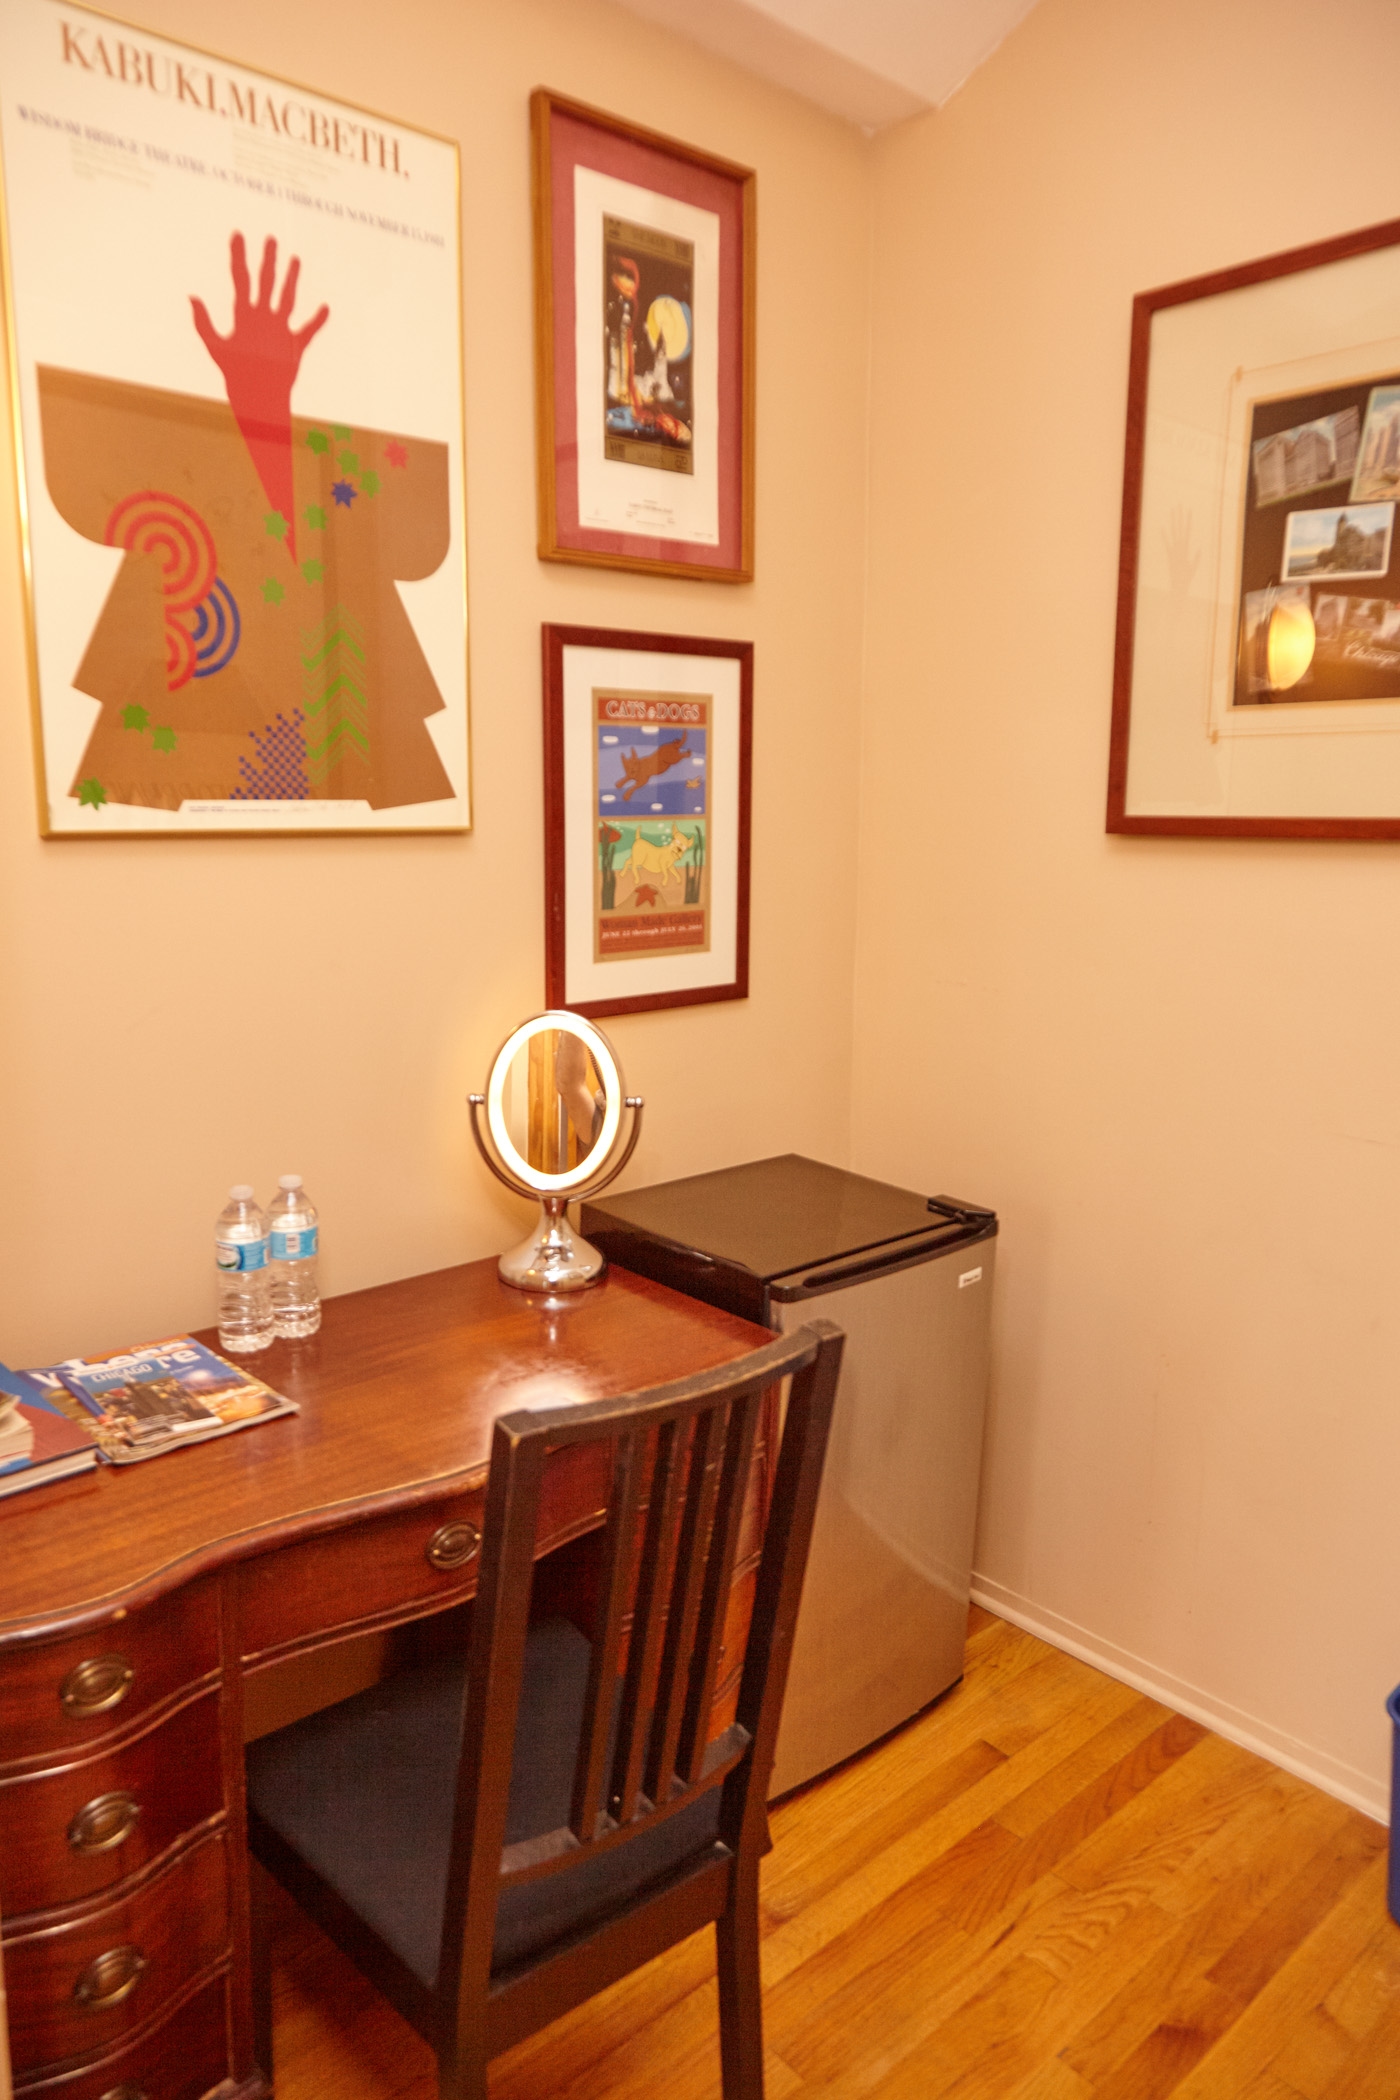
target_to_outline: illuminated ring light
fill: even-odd
[[[180,499],[163,491],[139,491],[122,500],[108,517],[106,541],[132,553],[154,555],[160,566],[161,584],[167,612],[191,610],[205,598],[216,578],[217,556],[212,535],[200,514]]]
[[[500,1158],[529,1189],[539,1194],[560,1193],[579,1186],[597,1174],[600,1162],[606,1160],[619,1130],[623,1105],[623,1086],[618,1067],[604,1038],[589,1022],[576,1014],[556,1011],[543,1013],[522,1024],[508,1037],[495,1058],[488,1083],[487,1122]],[[605,1090],[604,1122],[586,1158],[566,1173],[551,1176],[530,1165],[518,1152],[506,1128],[503,1111],[503,1092],[512,1057],[538,1034],[559,1029],[573,1034],[586,1045]]]
[[[168,690],[175,691],[187,683],[194,672],[195,660],[195,646],[193,638],[180,620],[168,617],[165,624],[165,675]]]
[[[209,593],[195,608],[193,632],[194,652],[193,677],[206,678],[223,669],[237,650],[241,637],[241,619],[236,601],[223,577],[216,577]]]

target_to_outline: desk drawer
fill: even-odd
[[[185,1833],[217,1813],[223,1806],[218,1695],[211,1691],[120,1748],[0,1784],[0,1916],[10,1925],[22,1914],[44,1907],[67,1905],[89,1898],[153,1861]]]
[[[116,2047],[129,2031],[145,2024],[179,1990],[228,1951],[227,1853],[222,1833],[197,1844],[133,1894],[85,1912],[69,1924],[34,1926],[4,1940],[12,2054],[16,2074]]]
[[[16,2088],[16,2100],[111,2100],[114,2094],[125,2100],[200,2100],[230,2075],[225,1982],[220,1978],[202,1988],[170,2018],[129,2047],[109,2055],[98,2065],[65,2074],[36,2074],[38,2082],[22,2081]]]
[[[257,1662],[353,1629],[386,1625],[458,1599],[474,1586],[485,1492],[480,1490],[354,1525],[251,1559],[239,1571],[240,1653],[245,1661]]]
[[[127,1732],[141,1712],[214,1671],[220,1663],[218,1597],[215,1584],[205,1581],[189,1586],[152,1605],[89,1632],[0,1656],[0,1771],[83,1748],[110,1735]]]

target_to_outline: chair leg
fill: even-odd
[[[461,2040],[439,2051],[438,2074],[439,2100],[488,2100],[487,2063],[486,2055]]]
[[[729,1902],[716,1924],[723,2100],[763,2100],[764,2089],[757,1861],[748,1867],[736,1861]]]

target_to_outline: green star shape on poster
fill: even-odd
[[[126,729],[141,732],[147,727],[149,720],[148,712],[142,706],[133,704],[124,708],[122,715],[123,725]]]
[[[285,594],[282,584],[274,578],[268,578],[262,585],[262,595],[265,602],[271,605],[275,605],[281,602]]]
[[[332,431],[335,439],[342,442],[350,440],[353,435],[352,427],[341,425],[332,425]]]
[[[307,584],[315,584],[321,580],[324,572],[324,566],[320,560],[309,559],[302,564],[302,572]]]
[[[101,782],[95,778],[88,778],[79,784],[78,800],[81,806],[86,806],[98,809],[107,802],[107,794]]]
[[[380,486],[380,477],[372,470],[361,475],[360,484],[362,492],[367,496],[372,497],[377,493]]]
[[[323,506],[313,504],[307,507],[304,514],[307,525],[313,530],[324,530],[326,522],[326,515]]]
[[[268,535],[280,540],[286,537],[288,529],[288,521],[279,510],[265,515],[265,528]]]
[[[157,726],[152,733],[152,742],[155,749],[164,752],[172,751],[176,748],[177,738],[175,730],[170,726]]]
[[[358,472],[359,462],[357,453],[349,449],[341,451],[338,455],[339,463],[343,471],[349,475]]]
[[[306,441],[309,448],[316,454],[322,454],[329,450],[329,440],[324,432],[314,429],[308,432]]]

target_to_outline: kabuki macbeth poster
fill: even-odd
[[[13,402],[19,445],[42,832],[49,836],[466,829],[469,809],[457,150],[454,144],[55,0],[6,0],[0,12],[0,109]]]

